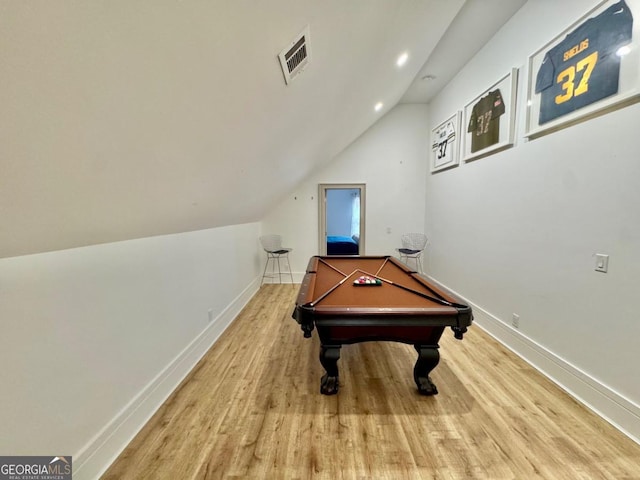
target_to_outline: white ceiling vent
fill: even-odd
[[[310,59],[309,34],[309,26],[307,26],[302,33],[295,38],[278,56],[282,67],[286,83],[289,84],[296,76],[302,72],[307,65]]]

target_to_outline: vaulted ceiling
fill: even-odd
[[[0,257],[10,256],[257,221],[301,180],[330,160],[399,102],[427,102],[522,4],[525,0],[181,0],[141,0],[29,2],[6,0],[0,6]],[[311,60],[303,73],[286,86],[277,56],[305,27],[309,25]],[[394,63],[403,51],[410,55],[402,69]],[[373,111],[376,102],[385,104],[380,112]]]

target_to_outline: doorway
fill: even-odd
[[[319,184],[319,243],[321,255],[363,255],[365,242],[365,184]]]

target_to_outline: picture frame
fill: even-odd
[[[431,143],[430,156],[431,172],[433,173],[458,166],[459,162],[459,149],[461,133],[460,125],[461,117],[461,111],[456,111],[455,113],[437,125],[431,132]]]
[[[463,112],[463,123],[464,139],[462,151],[464,161],[466,162],[493,154],[512,146],[514,142],[515,114],[516,110],[518,68],[513,68],[488,88],[465,105]]]
[[[531,139],[559,130],[640,101],[640,51],[637,47],[640,42],[640,26],[632,19],[640,14],[639,0],[628,0],[622,4],[619,0],[602,0],[550,41],[528,57],[528,68],[525,137]],[[624,46],[630,46],[626,55],[619,49]]]

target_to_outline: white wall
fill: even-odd
[[[2,327],[0,338],[0,383],[2,390],[0,397],[0,451],[12,455],[66,454],[74,456],[74,478],[91,478],[98,474],[126,444],[255,292],[262,259],[258,254],[259,224],[254,223],[181,234],[155,237],[0,260],[0,316]]]
[[[318,183],[366,183],[366,189],[366,234],[365,254],[396,254],[395,249],[400,246],[400,235],[408,231],[424,231],[424,215],[425,177],[427,169],[427,147],[429,140],[427,110],[426,105],[398,105],[388,113],[322,170],[316,173],[302,183],[263,219],[262,226],[264,233],[281,233],[285,245],[293,248],[290,258],[295,277],[300,279],[311,256],[319,253],[318,238]]]
[[[509,150],[427,177],[426,224],[432,239],[426,267],[435,279],[452,288],[474,303],[477,321],[633,437],[640,439],[640,378],[636,367],[640,362],[640,320],[635,301],[640,275],[640,173],[638,124],[640,120],[640,108],[638,104],[528,142],[523,139],[527,57],[581,16],[593,2],[578,0],[530,0],[430,105],[429,116],[437,122],[468,102],[515,66],[520,68],[516,145]],[[610,254],[610,269],[608,274],[594,272],[596,253]],[[520,314],[520,329],[511,328],[512,313]]]

